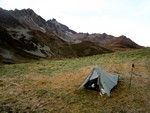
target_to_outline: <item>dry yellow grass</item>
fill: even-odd
[[[107,59],[105,55],[103,56],[96,56],[78,59],[60,60],[51,62],[49,61],[41,61],[36,63],[22,64],[8,65],[7,68],[11,70],[12,73],[5,72],[1,72],[0,83],[0,112],[38,112],[71,113],[80,113],[84,112],[93,113],[108,113],[112,112],[114,113],[118,112],[122,113],[131,112],[129,113],[148,112],[150,111],[150,68],[148,55],[137,59],[134,63],[135,63],[135,68],[133,74],[132,84],[130,91],[128,86],[131,73],[131,64],[134,62],[131,62],[131,58],[126,57],[130,62],[125,61],[122,59],[114,59],[113,54],[108,54],[108,56],[112,57]],[[90,72],[94,65],[89,63],[90,64],[84,64],[87,62],[94,62],[95,58],[97,65],[101,64],[102,69],[109,73],[117,74],[121,77],[118,85],[111,93],[110,97],[105,96],[101,97],[97,91],[93,91],[84,89],[78,90],[77,89],[82,82]],[[14,69],[22,67],[26,68],[23,70],[26,72],[19,72]],[[0,68],[4,71],[3,67]],[[116,54],[120,53],[115,53]]]

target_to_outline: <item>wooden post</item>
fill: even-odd
[[[132,78],[133,70],[135,66],[136,65],[132,64],[131,74],[130,79],[129,88],[130,90]]]

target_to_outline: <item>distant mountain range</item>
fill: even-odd
[[[5,10],[1,8],[0,9],[0,62],[9,63],[15,63],[21,61],[21,62],[27,59],[51,58],[72,57],[78,57],[94,55],[99,54],[107,53],[119,50],[138,49],[142,47],[137,44],[130,39],[125,36],[116,37],[109,35],[105,33],[101,34],[99,34],[78,33],[70,29],[67,26],[60,23],[55,19],[51,19],[47,21],[45,20],[40,16],[35,13],[32,9],[14,10]]]

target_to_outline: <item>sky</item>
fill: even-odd
[[[124,35],[131,39],[138,44],[144,46],[149,46],[150,48],[150,35],[149,37],[150,29],[150,0],[0,0],[0,7],[8,10],[21,9],[32,8],[35,12],[46,20],[54,18],[59,22],[66,25],[71,29],[77,32],[92,33],[106,33],[115,36],[119,36]]]

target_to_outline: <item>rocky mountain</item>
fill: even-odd
[[[19,21],[23,26],[28,28],[29,29],[34,30],[38,30],[42,32],[46,32],[47,27],[48,29],[48,25],[47,23],[42,17],[38,15],[31,9],[27,9],[19,10],[16,9],[14,10],[9,11],[11,15]]]
[[[47,28],[43,25],[47,22],[44,23],[44,20],[38,16],[41,20],[35,22],[31,20],[33,19],[29,16],[26,16],[30,18],[32,19],[28,20],[30,19],[24,18],[24,19],[18,16],[14,16],[14,12],[12,15],[12,11],[8,11],[1,9],[0,10],[0,62],[13,63],[19,60],[30,59],[46,58],[53,57],[76,57],[76,52],[70,46],[70,45],[61,39],[52,32],[50,30],[44,31],[40,29],[40,27]],[[25,13],[29,14],[33,13],[30,9],[28,13],[28,11],[23,10],[23,12],[25,11]],[[15,14],[19,15],[18,12],[17,14],[15,9]],[[21,13],[20,15],[26,15]],[[43,20],[43,24],[42,22]],[[31,23],[31,27],[30,25]]]
[[[98,45],[103,48],[103,47],[114,51],[118,50],[135,49],[141,48],[141,46],[140,46],[134,42],[130,39],[125,36],[121,35],[123,36],[115,37],[111,35],[107,35],[106,33],[101,34],[99,33],[87,34],[89,33],[77,33],[74,31],[70,29],[66,26],[58,22],[57,21],[56,19],[52,19],[47,21],[48,25],[53,32],[62,39],[73,44],[79,43],[85,42],[83,43],[89,42],[91,42],[97,45]],[[87,43],[88,46],[89,43]],[[78,45],[80,44],[76,44]]]
[[[105,53],[111,52],[115,50],[119,50],[132,48],[134,49],[142,47],[138,45],[128,38],[124,36],[116,37],[109,35],[105,34],[97,34],[77,33],[67,27],[67,26],[60,23],[55,19],[49,20],[48,21],[44,20],[41,16],[37,15],[32,9],[28,9],[18,10],[17,9],[8,11],[1,8],[0,9],[0,62],[10,63],[14,63],[19,61],[23,61],[27,59],[51,58],[66,57],[77,57],[86,56]]]
[[[123,36],[115,37],[111,35],[107,35],[106,33],[100,34],[94,34],[82,33],[78,33],[76,37],[76,40],[83,42],[81,41],[89,41],[101,46],[114,51],[116,50],[120,50],[133,49],[137,49],[142,47],[140,46],[134,42],[130,39],[125,36]]]
[[[47,21],[48,25],[52,31],[62,39],[66,41],[67,42],[74,42],[75,36],[74,38],[75,34],[78,34],[76,32],[70,29],[65,25],[62,24],[56,21],[58,20],[54,19],[51,19],[53,20],[49,20]]]

